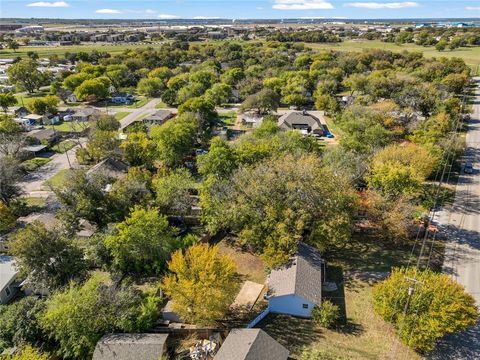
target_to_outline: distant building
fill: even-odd
[[[115,104],[132,104],[134,101],[135,103],[135,96],[131,94],[127,93],[115,93],[117,94],[112,94],[111,102]]]
[[[74,121],[90,121],[98,119],[101,115],[102,114],[100,110],[90,107],[86,107],[77,110],[72,114],[71,115],[71,120]]]
[[[287,360],[289,356],[289,351],[261,329],[232,329],[229,334],[214,357],[214,360]]]
[[[98,342],[95,348],[93,356],[93,360],[158,360],[163,358],[167,350],[167,342],[168,334],[144,334],[111,334],[103,336]]]
[[[44,128],[46,129],[41,129],[29,131],[26,135],[31,138],[36,140],[37,143],[47,143],[51,144],[55,142],[58,138],[58,134],[54,129],[50,128]]]
[[[157,125],[161,125],[165,123],[167,121],[175,116],[175,114],[169,110],[161,109],[143,119],[144,124],[148,126]]]
[[[0,255],[0,304],[5,304],[9,302],[15,295],[18,290],[17,281],[18,272],[16,268],[15,269],[14,259],[11,257],[3,255]]]

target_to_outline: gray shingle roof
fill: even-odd
[[[159,109],[161,110],[158,110],[154,113],[148,116],[143,120],[145,121],[149,121],[153,122],[153,121],[157,122],[161,122],[165,121],[169,119],[173,116],[173,113],[171,111],[163,109]]]
[[[164,353],[166,346],[166,341],[169,334],[108,334],[101,338],[97,344],[93,356],[93,360],[159,360]]]
[[[278,120],[278,126],[285,130],[307,127],[311,129],[311,131],[322,129],[322,125],[320,119],[307,112],[297,111],[292,111],[281,116]]]
[[[125,176],[128,170],[128,165],[119,160],[112,158],[106,158],[94,166],[86,172],[87,177],[93,176],[95,174],[100,174],[110,177],[108,178],[119,179]]]
[[[233,329],[227,337],[214,358],[216,360],[286,360],[289,355],[289,351],[261,329]]]
[[[18,273],[14,265],[14,259],[11,257],[3,255],[0,255],[0,291],[2,291],[6,286],[8,284],[15,278]]]
[[[288,264],[279,268],[272,270],[268,280],[269,294],[273,296],[297,295],[315,304],[320,305],[322,293],[322,265],[323,261],[318,250],[311,246],[300,242],[298,245],[298,251]]]

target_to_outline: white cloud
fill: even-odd
[[[396,9],[407,8],[418,7],[419,5],[418,3],[414,2],[394,2],[388,3],[368,2],[356,2],[352,3],[348,3],[343,6],[350,7],[360,8],[373,9]]]
[[[202,16],[197,16],[193,17],[193,19],[200,20],[216,19],[220,19],[220,17],[203,16]]]
[[[122,12],[121,10],[113,9],[99,9],[95,11],[95,13],[102,14],[122,14]]]
[[[163,19],[175,19],[179,18],[179,16],[170,14],[160,14],[159,13],[158,18]]]
[[[158,11],[156,11],[152,9],[146,9],[144,12],[147,14],[154,14]]]
[[[275,4],[271,8],[278,10],[306,10],[333,9],[334,7],[333,5],[325,0],[274,0]]]
[[[464,9],[469,10],[476,11],[480,11],[480,6],[477,7],[473,6],[468,6]]]
[[[69,4],[63,1],[51,2],[47,2],[41,1],[43,2],[36,2],[28,4],[26,5],[29,7],[39,7],[58,8],[66,8],[70,6]]]

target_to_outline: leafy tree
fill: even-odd
[[[157,144],[157,149],[158,159],[166,165],[170,167],[180,165],[183,159],[193,151],[196,135],[198,129],[197,120],[191,115],[185,114],[177,117],[174,121],[170,121],[160,126],[153,126],[151,129],[151,134],[152,138]]]
[[[221,75],[221,81],[229,85],[234,85],[238,84],[239,81],[245,78],[245,76],[244,71],[240,68],[232,68],[225,71],[226,72]]]
[[[4,93],[0,93],[0,106],[6,114],[7,112],[7,111],[10,106],[14,106],[17,102],[17,101],[14,95],[10,92],[6,92]]]
[[[424,180],[431,174],[435,167],[436,161],[428,151],[414,144],[404,146],[392,145],[387,147],[375,154],[373,158],[368,181],[370,186],[381,191],[385,195],[392,197],[403,195],[414,194],[419,191]]]
[[[190,247],[183,253],[180,249],[174,253],[168,267],[171,273],[163,279],[162,287],[165,292],[173,301],[173,308],[185,322],[200,325],[211,325],[224,317],[233,299],[237,286],[235,280],[235,263],[227,256],[218,254],[218,247],[205,244],[198,244]]]
[[[85,81],[94,78],[94,75],[85,72],[82,72],[78,73],[72,74],[66,77],[63,81],[63,87],[70,90],[71,91],[73,91]]]
[[[154,208],[146,209],[135,207],[128,218],[116,225],[116,233],[106,238],[105,245],[111,254],[114,260],[113,265],[124,273],[134,273],[157,274],[163,269],[171,250],[172,251],[175,232],[169,225],[167,218]]]
[[[395,268],[389,278],[375,286],[373,292],[374,309],[383,319],[391,323],[400,331],[399,335],[401,340],[407,345],[418,351],[425,352],[431,351],[435,345],[437,340],[450,333],[464,330],[474,325],[478,318],[478,311],[473,297],[465,292],[465,288],[447,275],[435,273],[430,270],[420,271],[413,268],[405,269]],[[404,311],[412,284],[409,279],[417,279],[406,313]]]
[[[164,85],[161,79],[155,78],[143,78],[138,82],[137,87],[137,92],[143,95],[150,97],[159,97],[164,87]]]
[[[191,113],[194,114],[198,124],[198,133],[201,138],[206,139],[210,134],[215,123],[217,119],[218,115],[215,110],[215,104],[206,98],[204,97],[195,97],[186,101],[186,102],[179,106],[178,111],[179,115],[187,113]]]
[[[47,95],[49,96],[35,98],[27,104],[27,108],[33,113],[41,115],[48,113],[52,114],[56,114],[58,110],[57,106],[60,101],[58,97],[51,95]]]
[[[20,170],[20,166],[18,160],[10,156],[0,156],[0,202],[1,202],[8,206],[11,202],[14,199],[20,195],[22,191],[17,183],[21,180],[22,176]]]
[[[6,348],[8,347],[19,346],[26,343],[32,345],[44,339],[44,335],[39,323],[38,319],[45,307],[45,302],[35,297],[26,297],[7,305],[0,305],[0,346]]]
[[[23,146],[24,146],[25,140],[22,127],[14,121],[13,117],[6,115],[0,116],[0,154],[4,156],[15,158],[20,151]]]
[[[48,360],[50,359],[50,355],[46,353],[44,353],[30,346],[25,346],[25,347],[18,350],[14,355],[6,357],[6,360]]]
[[[328,300],[323,300],[321,306],[317,306],[313,309],[312,313],[312,317],[316,323],[326,328],[330,328],[334,326],[339,321],[340,317],[339,307]]]
[[[225,103],[229,102],[230,99],[232,95],[232,90],[231,86],[223,83],[217,83],[212,86],[212,88],[208,89],[205,94],[205,98],[210,101],[214,103],[216,105],[221,105]]]
[[[57,230],[47,230],[44,225],[38,222],[34,222],[24,229],[17,231],[9,244],[11,254],[16,258],[16,264],[23,276],[29,277],[33,286],[38,286],[38,289],[45,287],[52,290],[66,285],[71,279],[81,279],[85,276],[86,268],[83,258],[83,252],[77,246],[67,239]]]
[[[172,70],[167,67],[163,67],[155,68],[148,73],[148,78],[155,79],[160,79],[165,86],[168,81],[173,75],[173,74]]]
[[[225,141],[218,137],[212,139],[208,153],[197,156],[197,165],[198,171],[201,175],[205,176],[228,177],[237,167],[237,157],[234,149]]]
[[[152,168],[157,155],[155,142],[151,139],[144,133],[140,132],[133,133],[129,133],[127,139],[120,144],[120,148],[123,150],[123,154],[124,158],[130,165],[135,166],[144,166],[147,168]]]
[[[0,201],[0,234],[3,234],[12,229],[15,225],[16,221],[16,217],[10,209],[4,203]]]
[[[266,88],[255,94],[248,96],[241,106],[241,111],[254,110],[261,114],[266,114],[270,112],[274,111],[278,108],[280,99],[278,94],[270,89]]]
[[[303,240],[324,249],[335,243],[344,243],[350,236],[350,219],[355,202],[355,198],[346,180],[322,167],[317,157],[312,155],[295,157],[289,155],[257,163],[254,167],[243,167],[234,172],[228,180],[207,180],[201,190],[200,197],[204,220],[212,233],[220,229],[229,229],[237,234],[239,242],[260,253],[268,265],[272,267],[286,262],[296,250],[296,241]],[[326,177],[331,180],[325,182]]]
[[[329,114],[330,113],[334,113],[338,110],[339,106],[338,102],[337,101],[334,96],[328,95],[320,95],[316,94],[315,97],[315,106],[318,110],[322,110],[326,112],[325,113]]]
[[[94,96],[96,100],[101,100],[105,99],[110,95],[108,90],[111,84],[110,79],[106,77],[99,77],[97,78],[91,79],[83,81],[75,90],[75,94],[78,99],[82,101],[92,96]]]
[[[25,89],[27,92],[32,93],[36,90],[39,89],[42,84],[44,79],[43,75],[37,68],[37,64],[34,60],[30,59],[24,59],[9,67],[7,71],[9,78],[10,82],[16,84],[21,88]]]
[[[158,174],[153,181],[153,185],[156,195],[156,202],[162,213],[177,215],[183,215],[189,213],[193,204],[193,202],[190,191],[195,186],[195,182],[189,171],[185,169],[178,169],[162,174]]]
[[[48,299],[46,310],[40,317],[40,325],[50,338],[58,344],[58,355],[64,358],[86,359],[91,357],[97,342],[104,334],[116,332],[139,332],[147,330],[153,326],[158,315],[158,307],[160,300],[156,295],[150,294],[144,295],[131,288],[121,288],[106,285],[106,279],[102,279],[99,275],[95,275],[82,286],[72,283],[66,290],[54,294]]]
[[[446,40],[445,39],[441,39],[435,46],[436,50],[439,51],[444,51],[446,48],[448,44]]]
[[[447,87],[448,91],[452,92],[456,94],[461,94],[469,83],[469,79],[467,75],[465,74],[449,74],[440,82]]]

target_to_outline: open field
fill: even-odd
[[[382,49],[396,52],[409,51],[418,51],[423,53],[425,57],[458,57],[464,59],[465,62],[475,68],[480,67],[480,47],[460,48],[452,51],[446,50],[441,52],[436,50],[434,47],[425,47],[412,44],[397,45],[393,43],[388,43],[376,40],[366,41],[346,41],[341,43],[329,44],[325,43],[305,44],[313,49],[326,50],[351,51],[361,51],[365,49]]]
[[[21,47],[15,51],[8,49],[0,49],[0,58],[7,58],[26,57],[28,51],[34,51],[38,53],[39,57],[47,57],[54,55],[63,56],[67,52],[90,52],[94,50],[111,53],[112,55],[121,53],[127,49],[144,48],[152,46],[154,47],[159,45],[139,44],[90,44],[86,45],[79,45],[57,46],[29,46]]]

